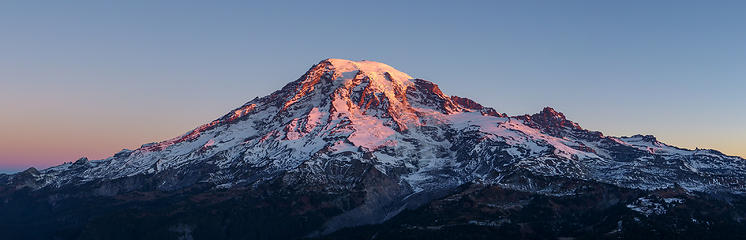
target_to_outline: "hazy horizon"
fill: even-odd
[[[310,66],[328,57],[383,62],[415,77],[437,82],[446,94],[467,97],[511,115],[532,114],[549,105],[586,129],[597,130],[608,136],[655,135],[659,141],[679,147],[715,149],[729,155],[746,157],[745,96],[746,31],[740,26],[746,21],[745,2],[704,3],[594,2],[494,3],[398,2],[312,4],[304,2],[282,4],[233,2],[218,6],[196,2],[154,3],[143,1],[104,3],[92,1],[78,4],[15,2],[0,8],[1,29],[0,86],[0,127],[0,172],[15,172],[29,167],[44,168],[87,156],[90,160],[107,158],[123,148],[134,149],[142,144],[170,139],[215,119],[255,97],[265,96],[301,76]]]

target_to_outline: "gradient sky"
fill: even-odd
[[[31,166],[42,168],[87,156],[92,159],[103,159],[124,148],[133,149],[144,143],[169,139],[216,118],[256,96],[264,96],[301,76],[312,65],[328,57],[384,62],[415,77],[436,81],[447,94],[468,97],[512,115],[537,112],[550,105],[587,129],[600,130],[609,135],[653,134],[666,143],[689,148],[715,148],[731,155],[746,156],[746,6],[744,1],[497,1],[473,2],[445,1],[370,1],[359,3],[344,1],[306,1],[274,3],[161,1],[7,1],[0,4],[0,171],[17,171]]]

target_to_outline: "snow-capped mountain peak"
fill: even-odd
[[[474,224],[505,229],[523,229],[523,225],[501,226],[505,212],[524,211],[526,215],[506,220],[532,221],[537,209],[556,209],[557,204],[572,202],[570,218],[550,217],[552,225],[562,219],[577,219],[577,213],[608,216],[600,207],[620,214],[625,209],[646,214],[663,214],[665,207],[677,207],[692,200],[687,194],[695,191],[703,195],[743,194],[746,189],[746,159],[724,155],[716,150],[689,150],[668,145],[649,135],[613,137],[585,129],[555,109],[547,107],[535,114],[510,117],[468,98],[448,95],[433,82],[412,77],[383,63],[334,59],[326,59],[311,67],[304,75],[265,97],[256,98],[228,112],[223,116],[169,140],[146,144],[135,150],[123,150],[106,159],[90,161],[86,158],[42,170],[31,169],[12,175],[0,174],[0,218],[16,227],[15,221],[28,218],[53,219],[48,228],[69,234],[71,222],[103,222],[121,235],[121,219],[148,223],[168,221],[154,237],[171,236],[174,230],[190,231],[190,224],[198,224],[195,233],[214,227],[227,239],[260,235],[235,235],[235,230],[253,227],[263,234],[297,223],[296,230],[276,235],[277,240],[324,235],[345,227],[381,223],[399,214],[405,209],[443,209],[431,219],[426,223],[428,235],[433,229],[448,228],[441,213],[456,212],[469,222],[452,225],[461,227]],[[669,194],[672,189],[682,198],[639,196],[635,193],[656,192]],[[469,219],[482,216],[485,211],[497,216],[501,223]],[[114,235],[95,235],[100,225],[80,227],[95,234],[84,238],[96,239]],[[150,231],[150,226],[132,225],[130,229]],[[460,210],[473,208],[483,212],[477,215]],[[623,220],[609,219],[612,224],[621,228]],[[688,218],[692,212],[675,210]],[[90,212],[95,212],[101,218],[91,218]],[[223,224],[235,226],[230,232]],[[707,198],[706,212],[712,206]]]
[[[715,151],[694,151],[672,147],[659,142],[653,136],[609,137],[598,132],[586,130],[566,118],[564,114],[549,107],[536,114],[511,117],[464,97],[448,96],[433,82],[414,78],[383,63],[337,59],[326,59],[311,67],[303,76],[270,95],[252,100],[229,112],[224,116],[175,138],[157,143],[146,144],[135,150],[124,150],[107,159],[92,161],[83,160],[46,169],[33,176],[36,188],[56,187],[139,176],[160,176],[158,189],[175,189],[199,182],[205,182],[225,186],[256,183],[290,173],[304,177],[293,180],[316,186],[344,188],[334,182],[344,179],[355,179],[362,176],[348,176],[354,166],[367,165],[400,183],[406,192],[426,192],[433,189],[447,188],[471,181],[506,184],[503,179],[512,173],[526,170],[536,175],[569,177],[640,188],[659,188],[678,184],[689,189],[743,191],[746,166],[743,159],[722,155]],[[337,175],[345,168],[345,177]]]

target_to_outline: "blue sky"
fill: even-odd
[[[9,1],[0,6],[0,129],[0,168],[9,171],[33,166],[44,167],[85,156],[101,159],[123,148],[135,148],[141,144],[170,138],[211,120],[257,96],[263,96],[296,79],[313,64],[328,57],[384,62],[413,76],[437,82],[447,94],[465,96],[509,114],[535,113],[550,105],[587,128],[613,135],[653,134],[665,142],[684,147],[715,148],[732,155],[746,156],[746,96],[746,13],[746,3],[739,1],[513,1],[366,1],[287,1],[270,3],[175,1],[78,1],[56,2]]]

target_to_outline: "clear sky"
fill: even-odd
[[[296,79],[318,61],[330,57],[384,62],[413,76],[437,82],[447,94],[468,97],[512,115],[537,112],[550,105],[587,128],[613,135],[653,134],[666,143],[689,148],[716,148],[727,154],[746,156],[746,1],[375,1],[310,1],[263,3],[251,1],[52,1],[7,1],[0,4],[0,171],[13,171],[33,166],[41,168],[86,156],[92,159],[103,159],[124,148],[133,149],[144,143],[169,139],[216,118],[256,96],[263,96]]]

